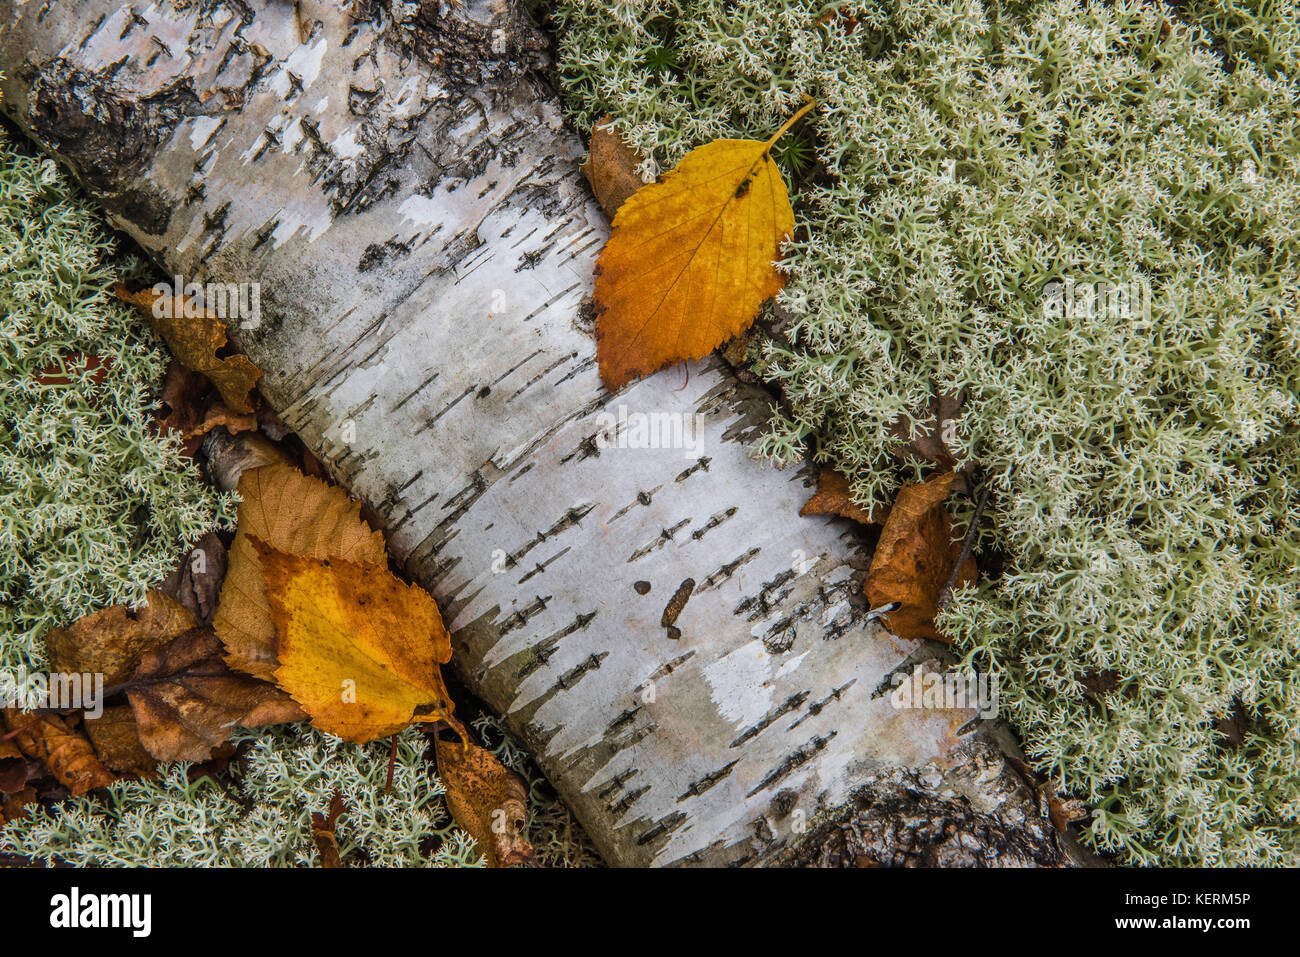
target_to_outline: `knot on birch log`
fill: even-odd
[[[1051,822],[1039,806],[1031,789],[1007,768],[1002,757],[992,746],[976,741],[968,747],[964,760],[944,775],[935,769],[894,770],[858,788],[847,803],[810,831],[807,838],[773,863],[809,867],[1056,867],[1070,865]]]

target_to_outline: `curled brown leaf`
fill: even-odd
[[[921,484],[903,487],[886,519],[864,586],[870,604],[875,608],[898,602],[898,607],[888,613],[887,620],[892,632],[902,638],[924,638],[947,641],[935,628],[934,620],[942,593],[962,552],[961,541],[954,541],[951,520],[943,503],[955,480],[952,472],[935,475]],[[954,589],[975,580],[978,571],[973,559],[967,556],[954,579]]]
[[[100,762],[89,740],[77,725],[77,719],[58,714],[23,712],[15,708],[6,708],[2,712],[6,728],[23,754],[44,764],[51,774],[75,796],[112,783],[117,777]]]
[[[489,867],[506,867],[531,862],[535,852],[523,835],[527,820],[527,791],[521,778],[501,764],[491,752],[471,742],[445,741],[439,735],[435,744],[439,775],[446,789],[447,804],[457,824],[473,838]]]

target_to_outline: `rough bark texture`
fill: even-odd
[[[261,282],[263,323],[231,335],[266,373],[261,390],[340,480],[381,514],[391,548],[443,606],[464,678],[528,744],[611,864],[647,865],[880,860],[1056,862],[1054,836],[1024,806],[1025,794],[1000,786],[1001,756],[978,751],[995,771],[955,791],[943,783],[976,754],[958,738],[972,713],[893,709],[885,692],[889,676],[919,649],[863,622],[852,532],[843,521],[797,515],[813,484],[809,474],[760,467],[747,451],[771,400],[712,360],[659,374],[610,396],[598,383],[588,293],[607,225],[576,169],[584,148],[565,128],[543,68],[543,40],[507,0],[406,11],[382,2],[0,0],[0,65],[7,113],[66,162],[143,249],[185,280]],[[599,448],[596,415],[623,406],[631,413],[702,413],[701,447],[691,450]],[[918,820],[934,811],[970,838],[946,845]]]

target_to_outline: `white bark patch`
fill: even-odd
[[[770,682],[774,670],[772,658],[758,641],[753,641],[739,647],[706,667],[703,672],[711,690],[711,698],[721,716],[740,728],[759,721],[773,704]]]

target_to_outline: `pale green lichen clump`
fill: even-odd
[[[798,231],[787,252],[784,338],[767,338],[755,366],[789,401],[760,447],[777,462],[812,457],[850,473],[864,504],[883,503],[921,471],[890,456],[887,425],[942,392],[966,393],[951,445],[961,462],[977,462],[996,492],[978,545],[1002,570],[957,595],[942,621],[970,665],[1000,675],[1002,704],[1037,768],[1095,809],[1085,835],[1126,863],[1300,864],[1300,239],[1300,96],[1294,4],[1194,2],[1179,10],[1147,2],[884,0],[865,3],[563,0],[555,10],[563,84],[575,123],[584,130],[607,111],[657,170],[713,137],[764,137],[811,95],[820,105],[778,155],[794,185]],[[1064,309],[1043,296],[1054,280],[1149,290],[1150,310]]]
[[[99,218],[72,193],[53,161],[14,148],[0,130],[0,669],[40,668],[44,662],[44,632],[109,604],[140,604],[147,590],[167,575],[187,545],[216,524],[233,518],[232,500],[202,483],[194,465],[184,460],[177,438],[159,436],[151,418],[167,359],[166,348],[127,306],[112,299],[111,242]]]
[[[476,866],[481,860],[472,840],[453,825],[441,797],[444,789],[423,758],[427,740],[417,729],[400,734],[391,792],[386,787],[390,749],[388,739],[359,747],[301,725],[256,736],[245,733],[238,740],[251,741],[229,788],[210,776],[190,781],[186,764],[170,764],[148,779],[118,783],[92,796],[66,801],[53,809],[42,809],[0,831],[0,850],[35,860],[94,866],[313,866],[320,862],[311,824],[311,812],[326,814],[336,790],[346,806],[336,825],[336,840],[344,863],[396,866]]]
[[[0,851],[39,861],[90,866],[319,866],[320,854],[312,833],[311,813],[326,814],[336,791],[345,804],[334,831],[344,866],[481,867],[481,850],[450,818],[424,733],[412,727],[398,735],[391,791],[387,781],[391,747],[389,739],[357,746],[299,724],[264,732],[240,732],[234,740],[244,746],[226,774],[192,780],[188,764],[169,764],[147,779],[119,782],[106,789],[41,809],[0,829]],[[533,843],[540,867],[598,866],[595,852],[519,746],[489,717],[473,723],[485,746],[523,777],[528,789],[528,818],[524,836]]]

